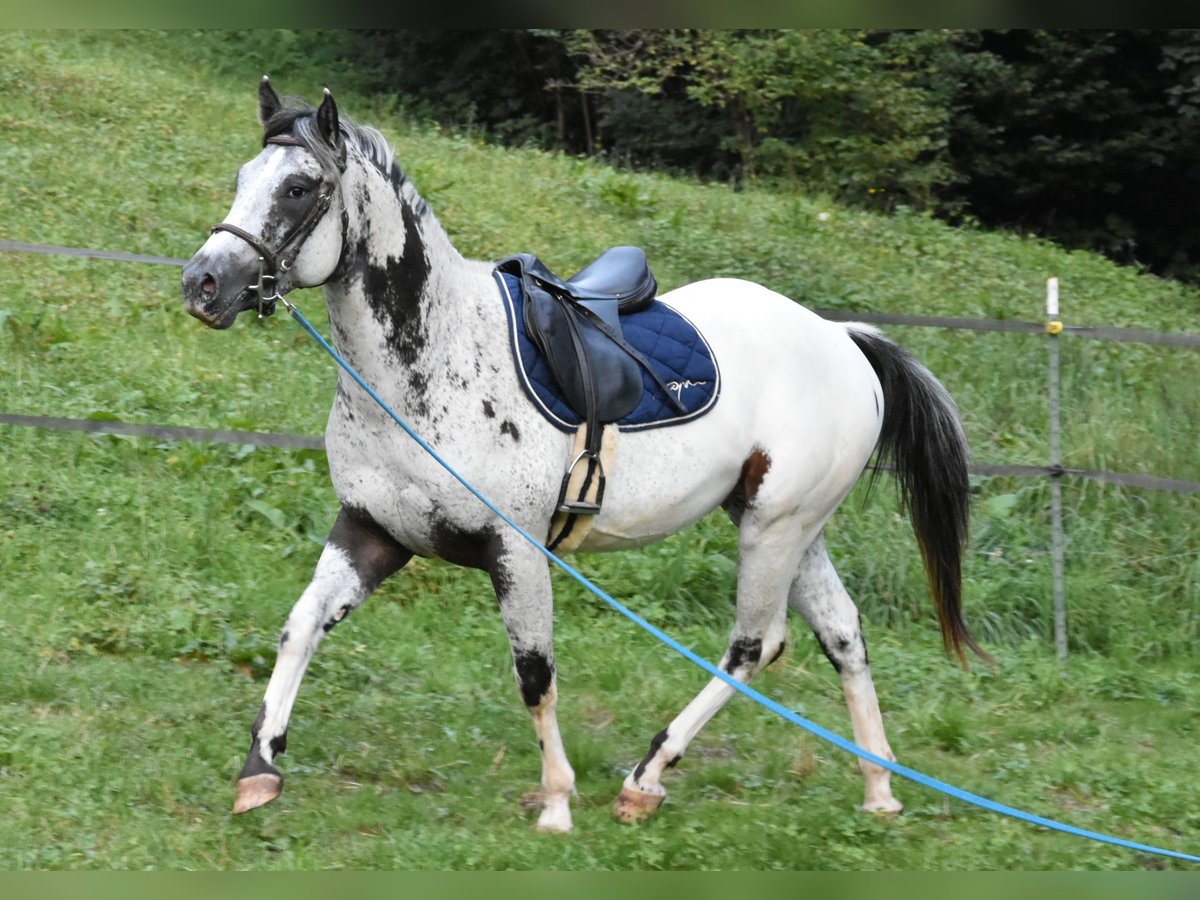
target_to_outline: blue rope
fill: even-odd
[[[889,760],[877,756],[838,735],[804,718],[729,675],[678,642],[624,606],[567,563],[556,556],[485,497],[447,462],[399,416],[330,344],[316,330],[297,308],[285,299],[284,304],[292,316],[411,438],[466,489],[554,564],[614,609],[694,664],[787,721],[806,730],[827,742],[860,758],[931,789],[990,811],[1045,828],[1128,849],[1193,862],[1200,862],[1200,856],[1159,848],[1062,823],[1005,805],[966,791]]]

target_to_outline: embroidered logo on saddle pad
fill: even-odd
[[[616,423],[623,432],[675,425],[698,418],[714,406],[719,396],[720,374],[713,353],[704,338],[690,321],[667,305],[656,300],[642,310],[620,317],[621,330],[625,341],[651,365],[657,378],[674,395],[668,398],[650,373],[642,371],[643,393],[636,407]],[[496,271],[505,305],[510,340],[518,377],[532,402],[552,424],[564,431],[573,431],[585,420],[564,398],[545,358],[526,331],[521,280],[509,273]],[[684,412],[676,410],[676,402]]]

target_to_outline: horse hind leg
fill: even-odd
[[[828,555],[822,537],[818,537],[806,552],[789,593],[789,603],[809,624],[826,656],[840,676],[848,708],[856,744],[879,758],[895,762],[895,757],[887,741],[877,697],[870,671],[867,651],[858,610],[843,585]],[[864,811],[879,813],[899,813],[904,807],[891,793],[889,770],[860,758],[859,763],[865,783]]]
[[[342,509],[319,560],[312,581],[295,604],[282,631],[276,661],[260,710],[251,730],[251,746],[240,774],[233,812],[238,815],[270,802],[280,795],[284,779],[272,761],[286,749],[288,723],[303,675],[314,653],[328,632],[357,606],[388,576],[403,566],[413,555],[394,541],[363,513]]]
[[[797,529],[777,520],[771,536],[756,535],[743,524],[741,535],[741,560],[738,577],[736,622],[726,651],[718,666],[738,682],[747,683],[759,672],[779,657],[785,648],[787,633],[787,592],[804,540],[796,535]],[[640,821],[654,814],[667,794],[661,782],[665,770],[677,764],[688,746],[701,729],[737,691],[722,679],[713,678],[676,718],[652,740],[648,753],[627,776],[612,809],[617,820],[630,823]]]

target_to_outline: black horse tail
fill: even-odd
[[[919,544],[938,615],[945,649],[956,654],[964,668],[968,666],[964,645],[989,664],[992,658],[975,642],[962,616],[962,562],[967,541],[969,510],[968,448],[956,405],[944,387],[927,368],[875,328],[855,323],[846,326],[850,337],[871,364],[883,389],[884,416],[877,451],[877,466],[892,465]]]

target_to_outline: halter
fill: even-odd
[[[306,215],[285,237],[277,249],[273,251],[261,240],[238,226],[223,222],[212,227],[210,234],[222,231],[230,233],[246,242],[258,252],[259,271],[256,283],[247,285],[247,289],[257,292],[259,319],[274,314],[277,300],[284,300],[277,288],[278,276],[286,273],[294,262],[304,241],[309,237],[331,205],[334,190],[331,184],[328,189],[318,192],[316,202]],[[278,135],[264,140],[264,146],[268,144],[305,147],[304,143],[289,135]]]

